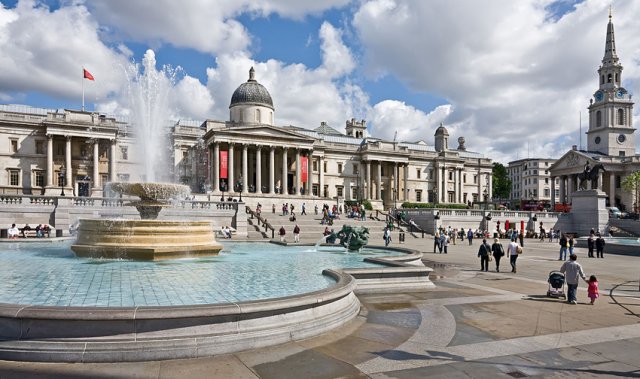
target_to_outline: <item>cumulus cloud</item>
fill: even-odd
[[[445,120],[447,116],[451,113],[451,106],[447,105],[436,107],[433,111],[428,114],[414,107],[397,100],[384,100],[374,105],[371,109],[367,116],[370,125],[370,135],[377,138],[391,140],[395,137],[398,141],[413,142],[420,140],[426,140],[429,144],[433,144],[434,125],[438,125]]]
[[[461,1],[453,3],[445,1],[418,2],[406,0],[372,0],[363,2],[353,18],[353,25],[362,44],[365,58],[364,66],[370,78],[393,74],[415,91],[437,95],[448,100],[455,107],[445,122],[465,125],[454,133],[465,134],[469,146],[477,145],[476,150],[494,157],[524,157],[528,140],[530,155],[557,156],[565,151],[557,148],[557,144],[578,143],[578,122],[580,111],[585,121],[589,97],[597,88],[597,68],[603,55],[608,3],[589,1],[576,5],[576,10],[556,19],[549,17],[547,7],[552,1],[520,1],[498,0],[489,2]],[[640,25],[632,19],[640,12],[640,2],[616,2],[617,14],[614,18],[619,54],[625,67],[625,85],[631,86],[639,81],[640,41],[632,37],[640,32]]]
[[[33,1],[21,0],[14,9],[0,9],[0,89],[3,99],[21,99],[23,92],[36,91],[67,98],[79,98],[81,92],[82,66],[88,68],[97,80],[87,86],[87,94],[94,98],[103,98],[120,86],[123,78],[117,66],[126,63],[123,57],[109,49],[100,39],[97,31],[98,25],[83,5],[65,7],[52,11],[48,7]]]

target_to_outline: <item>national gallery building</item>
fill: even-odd
[[[434,131],[435,147],[423,141],[411,142],[387,141],[368,135],[365,120],[348,119],[342,132],[322,122],[316,129],[275,125],[275,108],[269,91],[256,80],[255,72],[251,67],[248,80],[237,88],[231,97],[229,121],[182,121],[165,127],[172,143],[167,147],[173,163],[168,169],[175,181],[189,185],[197,199],[209,194],[211,200],[242,198],[247,203],[277,204],[288,202],[327,203],[344,200],[370,200],[375,209],[390,208],[405,202],[465,203],[491,199],[492,161],[481,154],[466,150],[464,137],[459,137],[457,148],[449,148],[449,133],[442,124]],[[126,120],[91,112],[46,109],[12,105],[0,105],[0,194],[59,196],[64,191],[66,196],[91,197],[107,196],[104,186],[111,181],[141,181],[137,168],[140,158],[136,156],[135,125],[129,125]]]

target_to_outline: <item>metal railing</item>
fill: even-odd
[[[275,238],[275,228],[269,223],[267,219],[258,214],[248,206],[245,206],[245,210],[247,214],[249,214],[251,219],[256,219],[257,221],[257,225],[260,229],[260,225],[262,222],[262,226],[264,229],[264,233],[267,234],[269,229],[271,232],[271,239]]]

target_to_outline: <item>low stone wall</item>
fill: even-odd
[[[7,227],[14,223],[20,227],[28,223],[33,227],[37,225],[46,223],[62,231],[64,236],[69,235],[70,226],[74,225],[81,218],[104,218],[121,217],[133,219],[140,219],[139,214],[135,207],[125,205],[130,201],[126,199],[100,198],[66,197],[0,195],[0,226]],[[247,237],[247,226],[244,204],[235,202],[223,202],[193,201],[187,200],[178,202],[160,211],[159,220],[179,219],[204,220],[213,222],[216,227],[229,226],[235,228],[239,237]]]

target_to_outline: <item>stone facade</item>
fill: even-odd
[[[291,126],[274,126],[275,108],[268,92],[256,79],[252,68],[249,80],[238,88],[232,97],[229,121],[208,120],[204,122],[184,121],[166,127],[172,138],[173,167],[169,167],[176,182],[190,185],[194,194],[208,194],[210,199],[242,197],[250,206],[259,202],[277,204],[285,202],[316,204],[347,200],[370,200],[376,209],[395,207],[404,202],[463,203],[481,201],[491,197],[491,160],[476,152],[467,151],[462,137],[456,150],[448,147],[448,131],[441,124],[435,134],[435,146],[427,145],[424,141],[412,142],[387,141],[367,135],[366,121],[347,120],[344,132],[338,131],[323,122],[314,130]],[[5,168],[0,174],[0,193],[59,196],[64,188],[66,196],[104,196],[104,184],[110,181],[132,181],[145,180],[138,173],[135,140],[135,125],[129,125],[125,120],[90,112],[44,109],[6,105],[0,107],[0,161]],[[227,165],[221,166],[221,152],[226,153]]]
[[[557,188],[557,179],[555,184],[551,181],[549,169],[555,163],[556,159],[528,158],[514,161],[508,163],[507,170],[510,179],[512,183],[510,201],[512,205],[520,204],[521,201],[532,201],[538,203],[550,204],[552,196],[555,194],[556,200],[558,195]]]

